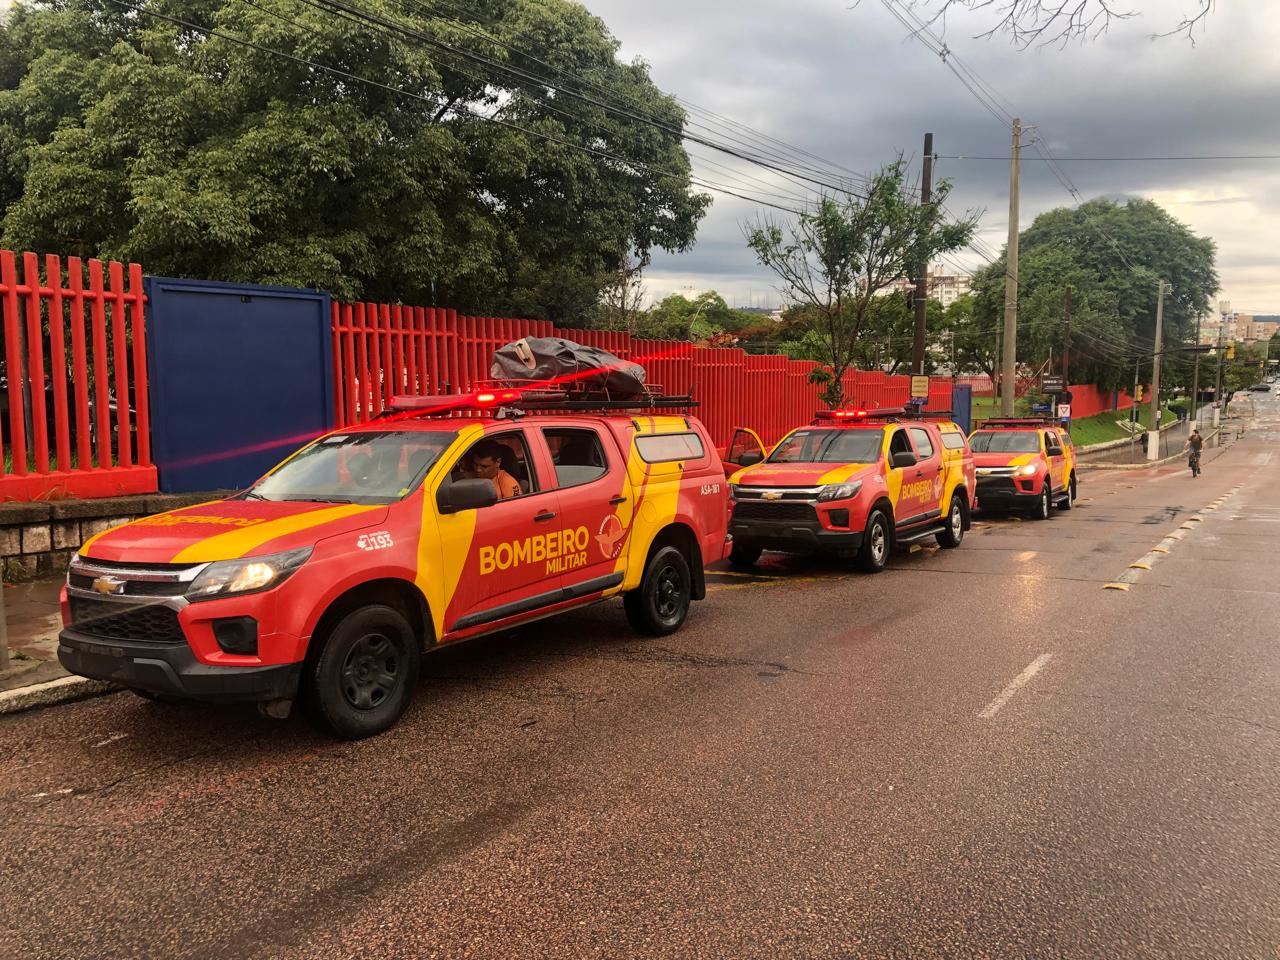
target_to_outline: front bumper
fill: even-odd
[[[994,477],[992,478],[978,478],[976,488],[976,497],[978,508],[995,510],[1006,509],[1032,509],[1041,496],[1042,482],[1034,478],[1030,478],[1031,483],[1025,481],[1017,482],[1011,477]],[[1024,484],[1030,486],[1032,482],[1036,485],[1034,489],[1023,489]]]
[[[66,628],[59,635],[58,661],[71,673],[156,693],[192,699],[219,702],[263,701],[296,698],[302,663],[260,666],[223,666],[200,663],[188,644],[165,644],[101,638]]]
[[[801,554],[828,552],[840,554],[854,554],[860,549],[863,538],[863,531],[843,531],[824,528],[818,522],[802,523],[791,521],[773,521],[754,519],[734,520],[729,525],[734,544],[749,544],[770,550]]]

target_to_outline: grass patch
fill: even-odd
[[[1129,411],[1108,411],[1091,417],[1072,420],[1070,431],[1074,444],[1078,447],[1122,439],[1128,439],[1132,435],[1126,430],[1118,425],[1115,421],[1125,419]],[[1173,411],[1165,406],[1162,416],[1162,423],[1173,423],[1177,418]],[[1150,430],[1150,407],[1144,406],[1141,411],[1141,418],[1144,425]]]

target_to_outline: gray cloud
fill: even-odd
[[[947,44],[1008,101],[1007,109],[1034,124],[1085,197],[1134,195],[1154,198],[1195,231],[1217,240],[1223,299],[1255,312],[1280,312],[1280,276],[1264,252],[1280,224],[1276,187],[1280,187],[1280,161],[1073,162],[1070,157],[1280,154],[1280,119],[1273,104],[1280,81],[1280,11],[1271,4],[1220,3],[1195,47],[1180,39],[1149,40],[1170,14],[1163,0],[1141,0],[1149,15],[1120,23],[1094,43],[1020,52],[1004,40],[971,38],[990,24],[982,12],[949,18]],[[917,162],[925,129],[935,133],[935,150],[942,155],[1007,156],[1010,135],[922,44],[905,38],[905,29],[875,0],[855,4],[821,0],[708,2],[585,0],[621,41],[623,57],[642,57],[663,89],[863,174],[903,152]],[[657,255],[649,274],[650,291],[658,295],[686,286],[715,289],[742,302],[771,285],[742,240],[741,222],[755,212],[750,203],[718,195],[693,251],[680,256]],[[985,210],[978,237],[989,247],[1002,248],[1007,227],[1007,161],[944,159],[937,173],[953,179],[952,211]],[[695,158],[698,175],[754,193],[807,193],[806,188],[697,146],[693,152],[738,171],[736,176]],[[1072,201],[1042,161],[1027,159],[1022,173],[1023,226],[1043,211]],[[971,267],[983,264],[978,255],[955,257]]]

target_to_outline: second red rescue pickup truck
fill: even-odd
[[[796,553],[826,552],[855,559],[862,571],[882,571],[893,547],[932,537],[946,548],[958,547],[969,527],[974,501],[975,479],[973,459],[963,432],[946,413],[920,413],[909,410],[889,411],[836,410],[819,412],[811,424],[787,434],[764,459],[752,454],[738,456],[737,463],[747,465],[730,476],[732,563],[752,567],[765,549]]]

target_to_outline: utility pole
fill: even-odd
[[[1199,352],[1203,314],[1197,314],[1197,336],[1195,345],[1197,349],[1195,356],[1193,378],[1193,386],[1190,410],[1190,418],[1191,426],[1194,430],[1197,425],[1198,394],[1200,357]]]
[[[1004,417],[1013,417],[1015,410],[1016,380],[1016,341],[1018,282],[1019,196],[1021,120],[1014,119],[1012,127],[1009,212],[1004,320],[1004,333],[1001,396],[1001,412]]]
[[[1151,391],[1151,415],[1152,433],[1148,447],[1148,460],[1159,460],[1160,416],[1160,385],[1161,365],[1163,349],[1162,342],[1163,302],[1167,286],[1162,279],[1158,284],[1158,292]]]
[[[919,375],[925,375],[926,323],[926,312],[928,293],[928,262],[925,258],[917,266],[915,301],[915,319],[912,364],[912,373]],[[922,211],[929,206],[931,199],[931,186],[933,151],[933,133],[926,133],[924,140],[923,163],[921,186],[921,203]]]
[[[1066,287],[1064,301],[1064,333],[1062,363],[1062,373],[1064,389],[1069,390],[1069,337],[1071,313],[1071,287]]]
[[[1224,331],[1225,325],[1220,322],[1217,353],[1217,374],[1215,394],[1215,402],[1216,406],[1214,419],[1216,428],[1225,409],[1222,396],[1223,384]]]

